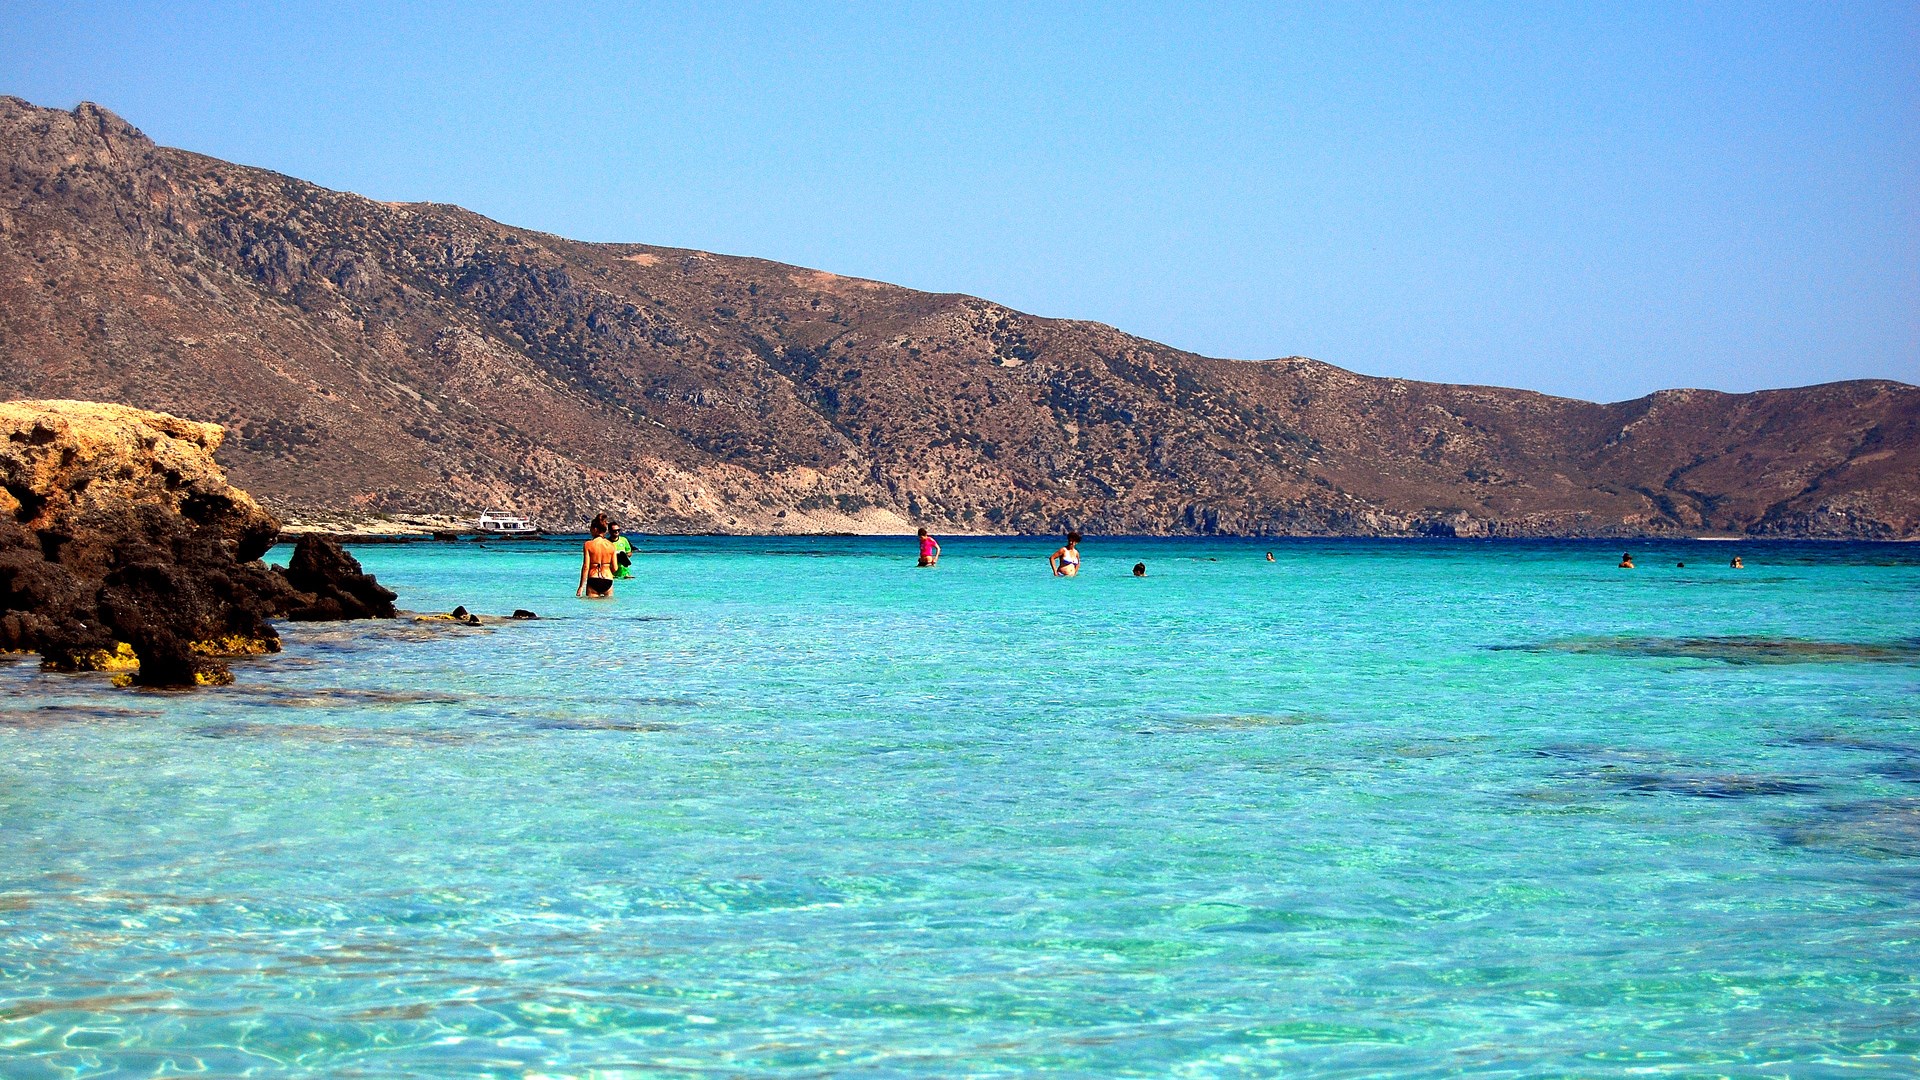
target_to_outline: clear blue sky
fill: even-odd
[[[1040,314],[1093,319],[1200,353],[1247,358],[1305,354],[1366,373],[1521,386],[1609,401],[1672,385],[1740,390],[1861,376],[1920,381],[1920,6],[1913,3],[1221,6],[836,6],[631,4],[529,12],[468,3],[355,6],[37,3],[0,3],[0,90],[49,106],[97,100],[164,142],[386,199],[456,202],[501,220],[583,239],[637,241],[759,256],[933,290],[969,292]]]

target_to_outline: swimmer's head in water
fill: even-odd
[[[1067,535],[1067,544],[1077,544],[1081,541],[1082,537],[1080,533],[1076,531],[1070,531]]]
[[[1136,563],[1133,569],[1133,575],[1137,577],[1142,577],[1146,576],[1146,568],[1144,563]]]

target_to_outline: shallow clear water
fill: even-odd
[[[1590,544],[1089,540],[1081,579],[1049,579],[1043,541],[950,540],[937,570],[915,570],[911,540],[649,539],[613,602],[575,601],[572,544],[367,546],[356,553],[415,610],[534,608],[542,620],[479,631],[407,623],[288,627],[285,654],[239,665],[232,689],[147,694],[0,663],[0,1076],[986,1075],[1045,1071],[1086,1076],[1911,1075],[1920,1067],[1920,547],[1820,545],[1638,544],[1639,571],[1615,570],[1619,547]]]

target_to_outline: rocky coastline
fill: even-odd
[[[220,426],[115,404],[64,400],[0,401],[0,652],[38,653],[48,668],[65,671],[111,671],[122,683],[155,688],[231,683],[230,658],[280,651],[276,619],[311,621],[394,617],[394,598],[329,537],[302,537],[287,568],[268,567],[261,559],[281,534],[281,523],[244,492],[232,486],[213,457],[225,434]]]

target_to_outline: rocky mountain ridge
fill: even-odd
[[[753,259],[632,244],[588,244],[503,225],[453,206],[385,203],[156,144],[93,104],[63,112],[0,99],[0,397],[80,397],[118,401],[225,424],[231,475],[276,511],[456,513],[511,506],[567,528],[604,509],[638,528],[665,531],[956,531],[1411,535],[1620,535],[1721,533],[1894,539],[1920,537],[1920,388],[1892,381],[1861,381],[1739,395],[1680,389],[1604,405],[1522,391],[1366,377],[1306,358],[1246,362],[1200,357],[1093,323],[1037,318],[970,296],[931,294]]]

